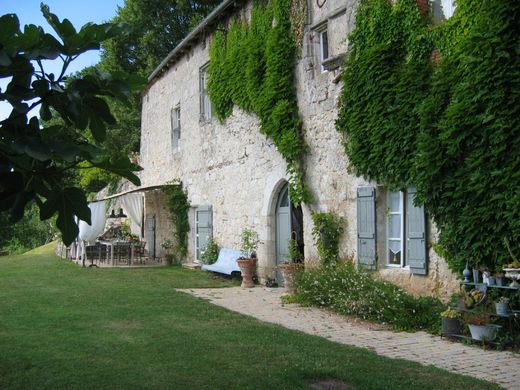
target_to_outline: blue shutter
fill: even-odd
[[[375,187],[359,187],[357,190],[357,217],[358,239],[358,262],[360,266],[372,270],[376,269],[376,262],[377,258],[376,253],[376,224],[375,201]]]
[[[414,274],[423,275],[427,275],[427,257],[426,234],[426,221],[424,208],[423,206],[417,207],[414,204],[416,189],[412,187],[407,189],[407,260],[410,267],[410,272]]]

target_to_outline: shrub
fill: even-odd
[[[206,245],[206,247],[202,253],[200,257],[200,260],[205,264],[214,264],[217,260],[220,248],[218,244],[213,238],[214,237],[210,237]]]
[[[368,272],[357,268],[351,263],[347,262],[332,266],[323,266],[299,274],[296,280],[297,288],[296,298],[300,303],[327,307],[341,314],[353,315],[363,319],[392,325],[394,329],[410,331],[422,329],[435,333],[439,333],[439,317],[444,308],[439,300],[429,297],[415,298],[396,286],[388,282],[377,280]]]
[[[312,217],[313,223],[314,225],[312,231],[314,242],[317,248],[320,259],[323,265],[333,265],[338,261],[339,253],[339,242],[344,230],[345,221],[343,217],[338,217],[331,213],[315,213]]]

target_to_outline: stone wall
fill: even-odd
[[[239,248],[241,229],[248,227],[258,231],[262,243],[258,251],[260,276],[272,272],[275,262],[275,210],[277,198],[287,179],[285,162],[272,143],[259,133],[258,119],[235,108],[231,117],[221,124],[214,119],[209,123],[200,122],[199,99],[199,69],[209,61],[208,50],[211,36],[202,38],[160,78],[151,85],[143,97],[141,156],[144,171],[141,176],[144,186],[162,184],[175,179],[182,180],[192,206],[213,206],[213,236],[222,247]],[[346,34],[352,30],[356,0],[327,0],[321,8],[314,2],[309,1],[309,19],[296,72],[299,107],[309,151],[305,161],[307,180],[314,198],[314,204],[303,206],[304,220],[305,258],[308,265],[317,264],[317,253],[311,234],[313,212],[334,212],[346,219],[347,226],[341,241],[341,257],[355,259],[357,248],[357,186],[371,184],[348,172],[348,162],[343,149],[341,136],[335,129],[341,89],[340,68],[322,73],[319,58],[318,30],[312,28],[328,23],[330,56],[343,55],[347,49]],[[436,295],[445,298],[455,289],[457,283],[442,260],[430,249],[429,274],[424,277],[411,275],[406,269],[385,268],[385,257],[384,188],[377,187],[379,273],[382,278],[390,280],[416,294]],[[172,151],[170,111],[175,107],[181,107],[181,146],[178,152]],[[160,214],[160,198],[147,194],[146,213]],[[194,212],[190,217],[192,228],[189,240],[189,262],[195,257]],[[157,220],[157,237],[166,237],[171,227]]]

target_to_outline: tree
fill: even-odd
[[[0,122],[0,211],[10,211],[11,223],[21,219],[27,204],[34,200],[39,209],[40,219],[45,220],[57,213],[56,223],[65,244],[69,244],[77,237],[78,229],[73,216],[90,223],[90,213],[83,190],[75,186],[68,186],[66,178],[69,171],[76,170],[80,164],[109,171],[124,177],[138,185],[140,179],[133,173],[141,169],[125,156],[114,158],[107,157],[100,146],[105,139],[107,126],[116,122],[103,96],[126,103],[142,85],[142,79],[136,75],[130,76],[120,72],[110,73],[97,69],[93,72],[66,83],[66,71],[70,63],[83,52],[100,49],[100,42],[129,33],[129,27],[121,23],[86,24],[77,32],[68,19],[60,21],[45,4],[41,4],[42,13],[57,35],[59,40],[36,25],[26,25],[22,33],[17,15],[9,14],[0,17],[0,78],[10,79],[5,91],[0,91],[0,101],[7,101],[13,108],[8,118]],[[45,72],[44,60],[62,60],[62,69],[59,75]],[[42,125],[37,117],[30,117],[31,112],[37,108],[42,121],[48,121],[57,115],[63,122],[52,125]],[[90,133],[93,142],[86,136]]]
[[[154,69],[211,10],[222,1],[219,0],[126,0],[124,6],[118,9],[118,15],[111,21],[116,23],[125,22],[133,27],[132,33],[124,36],[117,36],[103,44],[102,65],[105,69],[120,70],[148,75]]]

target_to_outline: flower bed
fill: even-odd
[[[436,333],[440,332],[438,319],[443,309],[443,305],[439,300],[429,297],[415,298],[393,284],[375,279],[371,274],[364,270],[360,270],[350,263],[344,263],[333,266],[323,266],[300,274],[297,279],[297,291],[295,300],[301,303],[326,307],[343,314],[352,315],[367,320],[390,324],[396,329],[409,331],[421,329]]]

